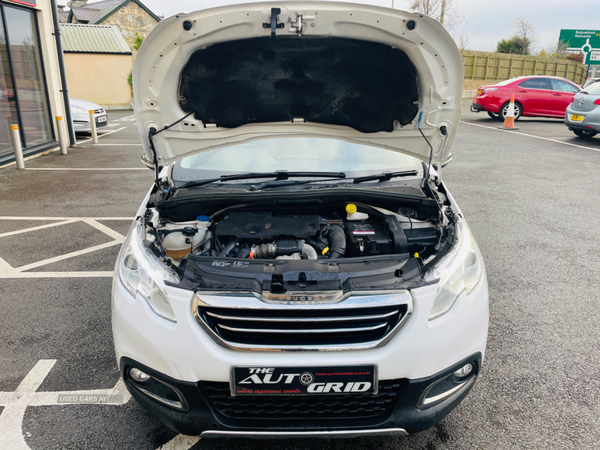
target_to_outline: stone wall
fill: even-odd
[[[149,14],[136,3],[132,1],[128,3],[106,19],[99,25],[113,25],[117,26],[122,34],[131,50],[135,52],[133,45],[136,33],[145,38],[158,22]]]

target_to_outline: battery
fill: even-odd
[[[382,224],[377,223],[357,222],[348,222],[344,225],[347,238],[347,247],[345,257],[355,257],[368,256],[393,253],[393,244],[392,240]]]

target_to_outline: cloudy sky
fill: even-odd
[[[469,50],[494,51],[498,41],[511,35],[511,22],[518,16],[524,16],[537,25],[537,38],[535,44],[535,50],[552,47],[558,39],[560,29],[600,29],[600,6],[598,0],[577,0],[573,1],[557,0],[454,0],[464,20],[457,30],[467,33],[470,43]],[[167,17],[179,13],[229,3],[243,3],[239,0],[141,0],[144,4],[157,14]],[[408,9],[412,0],[364,0],[357,2],[391,6],[393,1],[395,8]]]

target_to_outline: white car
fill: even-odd
[[[103,107],[95,103],[79,99],[70,99],[71,112],[74,130],[77,133],[87,133],[91,132],[90,115],[89,111],[93,110],[95,114],[96,126],[99,129],[108,126],[108,116]]]
[[[141,45],[133,70],[136,121],[144,146],[144,158],[156,166],[156,181],[145,198],[118,257],[114,278],[112,318],[117,363],[131,395],[160,421],[177,432],[205,437],[326,437],[413,434],[433,426],[458,405],[473,386],[482,368],[488,329],[488,288],[483,259],[461,212],[442,180],[442,169],[458,128],[463,80],[462,58],[451,37],[438,22],[425,16],[380,7],[330,2],[245,3],[177,15],[160,22]]]

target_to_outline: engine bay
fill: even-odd
[[[236,260],[338,260],[387,256],[414,257],[424,261],[436,256],[449,238],[441,210],[424,208],[428,212],[404,205],[393,211],[378,205],[374,202],[369,203],[341,201],[310,206],[290,203],[267,209],[259,204],[233,204],[223,209],[212,212],[205,207],[196,210],[205,214],[197,215],[194,220],[176,221],[171,220],[179,213],[165,210],[162,215],[155,207],[149,207],[144,218],[145,230],[144,242],[157,257],[166,260],[168,264],[178,266],[190,258],[220,258]],[[185,208],[186,219],[192,219],[189,215],[193,209],[188,204]]]

